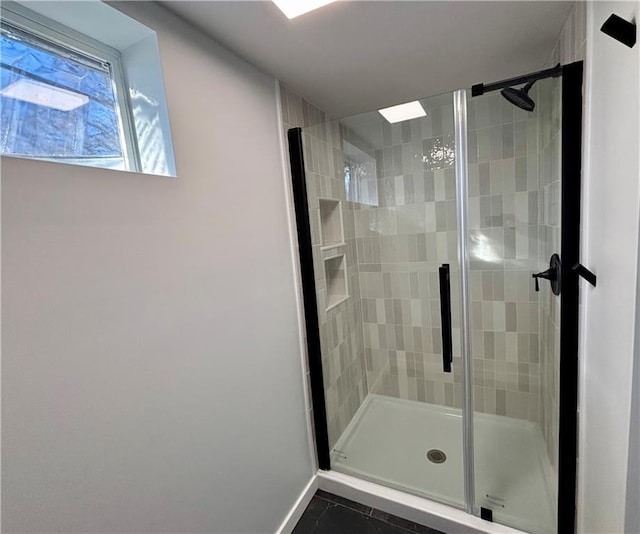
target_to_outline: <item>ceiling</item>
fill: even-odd
[[[334,117],[339,118],[461,88],[467,88],[476,83],[494,81],[543,68],[574,2],[559,1],[340,1],[292,20],[287,19],[271,1],[197,1],[175,0],[159,2],[204,31],[248,61],[279,79],[287,86]]]

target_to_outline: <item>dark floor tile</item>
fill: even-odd
[[[315,497],[317,497],[333,503],[341,505],[352,510],[360,513],[364,515],[371,515],[373,509],[370,507],[361,504],[330,493],[319,490],[316,493]]]
[[[327,508],[313,519],[305,518],[306,512],[294,530],[293,534],[407,534],[406,530],[389,524],[367,515],[362,514],[338,504],[314,497],[310,506],[316,501],[321,501]],[[318,510],[314,504],[314,515]]]
[[[293,531],[293,534],[303,534],[313,532],[313,529],[316,528],[320,521],[322,516],[331,504],[327,501],[317,498],[314,496],[310,502],[302,516]]]
[[[373,517],[394,526],[402,528],[408,532],[418,534],[444,534],[439,531],[430,528],[413,522],[400,517],[389,514],[373,508],[372,517]]]
[[[403,519],[337,496],[326,492],[318,491],[311,501],[292,534],[444,534],[439,532]]]

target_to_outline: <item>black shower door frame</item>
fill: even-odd
[[[577,269],[580,263],[581,190],[582,168],[583,75],[583,61],[567,65],[562,67],[562,148],[561,171],[562,178],[561,195],[561,254],[562,264],[561,273],[563,284],[561,296],[560,333],[560,389],[559,422],[558,513],[558,533],[575,533],[576,507],[578,388],[579,369],[578,360],[579,319],[579,275]]]

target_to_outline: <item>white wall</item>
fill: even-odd
[[[579,532],[622,533],[624,529],[632,372],[634,345],[640,199],[640,169],[638,151],[640,140],[639,119],[640,65],[639,46],[630,49],[599,31],[602,24],[612,12],[628,20],[640,15],[639,2],[590,2],[587,15],[587,65],[586,88],[587,129],[583,215],[583,263],[598,275],[598,286],[594,289],[583,282],[583,298],[580,399],[579,488],[578,508]]]
[[[634,367],[633,390],[632,398],[628,464],[625,527],[625,532],[632,533],[636,533],[640,532],[640,355],[640,341],[636,335],[636,345],[634,353]],[[636,332],[640,331],[640,314],[636,305]],[[636,301],[640,304],[640,298]],[[638,294],[640,296],[640,286]]]
[[[274,82],[154,4],[128,4],[125,9],[158,32],[179,178],[175,179],[6,158],[2,160],[3,319],[2,406],[3,456],[2,487],[4,532],[274,532],[312,475],[306,428],[293,270],[279,141]]]
[[[636,332],[633,368],[633,375],[630,420],[628,457],[625,532],[632,533],[640,533],[640,334],[640,270],[638,275],[638,284],[636,296],[636,311],[635,326]],[[640,52],[636,56],[636,64],[640,69]],[[639,136],[637,150],[638,157],[640,158],[640,134]],[[638,122],[640,125],[640,104],[638,110]],[[640,9],[636,7],[636,16]],[[640,266],[640,249],[638,262]],[[637,91],[640,93],[640,86]]]

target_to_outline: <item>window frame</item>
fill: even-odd
[[[52,45],[52,53],[58,54],[58,49],[68,50],[72,59],[79,60],[75,55],[104,64],[108,68],[115,100],[115,112],[117,117],[119,134],[126,171],[141,172],[141,165],[135,129],[126,80],[120,51],[64,25],[25,8],[13,2],[2,2],[0,9],[0,23],[8,27],[9,32],[12,28]],[[14,156],[30,159],[38,159],[47,160],[47,158],[30,158],[26,156]],[[41,43],[34,42],[34,44],[42,47]],[[2,156],[14,157],[9,153]]]

